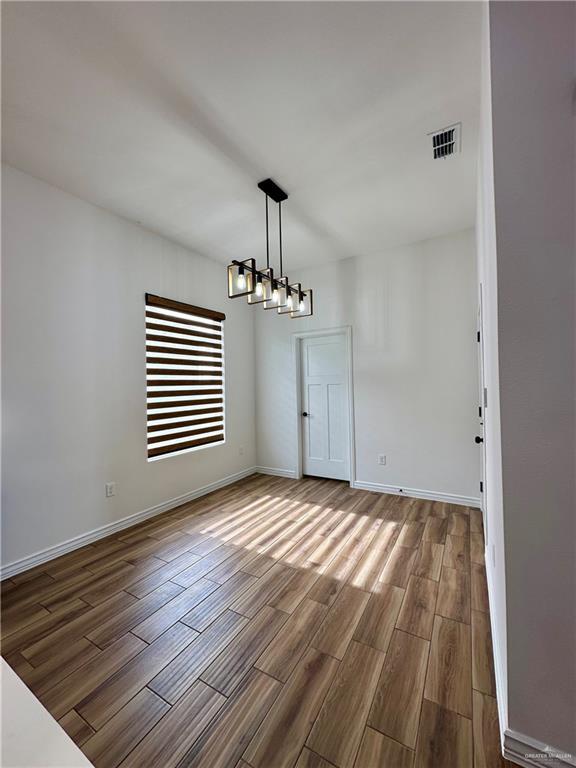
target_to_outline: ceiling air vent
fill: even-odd
[[[461,151],[461,123],[458,123],[429,134],[432,138],[433,159],[437,159],[446,158],[452,155],[457,154]]]

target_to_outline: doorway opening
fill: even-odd
[[[348,481],[352,486],[355,478],[352,359],[352,339],[350,326],[333,329],[295,333],[293,339],[296,379],[297,457],[296,474],[299,478],[306,475]]]

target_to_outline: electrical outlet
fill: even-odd
[[[386,465],[386,455],[382,454],[378,454],[377,459],[378,464],[383,466]]]
[[[107,482],[105,485],[105,493],[106,497],[111,497],[116,495],[116,483],[114,482]]]

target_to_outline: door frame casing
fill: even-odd
[[[483,442],[481,446],[481,480],[483,484],[483,491],[480,495],[480,508],[483,514],[484,531],[485,541],[488,541],[488,525],[486,505],[487,493],[487,482],[486,478],[487,470],[487,459],[486,450],[487,438],[486,434],[487,430],[487,425],[486,412],[488,406],[487,397],[487,390],[485,378],[485,365],[484,342],[485,334],[484,321],[483,285],[480,281],[478,293],[478,364],[479,394],[480,406],[482,410],[481,425]]]
[[[353,487],[356,478],[355,463],[354,397],[353,374],[352,326],[348,325],[332,328],[321,329],[310,331],[297,331],[292,334],[292,353],[295,375],[294,379],[296,411],[296,437],[297,435],[295,477],[300,480],[303,475],[302,468],[303,464],[302,447],[302,420],[301,416],[302,408],[301,373],[301,343],[303,339],[319,337],[336,336],[343,336],[345,341],[345,356],[348,406],[347,410],[348,422],[348,438],[349,480],[350,487]]]

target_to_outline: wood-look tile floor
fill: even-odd
[[[2,582],[2,655],[98,768],[193,766],[197,768],[498,768],[504,765],[500,753],[480,511],[463,507],[354,490],[340,482],[308,478],[296,481],[257,475]]]

